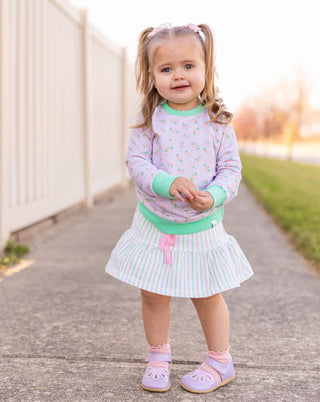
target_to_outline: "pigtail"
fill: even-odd
[[[208,25],[204,24],[199,25],[205,37],[205,41],[204,45],[205,51],[206,73],[206,83],[205,87],[200,96],[200,102],[204,104],[207,109],[211,121],[223,123],[230,123],[232,119],[233,115],[226,108],[224,104],[222,99],[218,95],[218,90],[215,85],[215,78],[216,72],[215,65],[214,42],[214,38],[211,30]]]
[[[141,109],[141,119],[137,125],[132,128],[139,128],[148,127],[152,129],[152,116],[155,109],[158,106],[162,99],[154,86],[152,81],[150,77],[150,67],[148,54],[148,50],[150,39],[148,36],[154,29],[151,27],[144,30],[139,37],[137,58],[135,66],[136,84],[137,89],[139,93],[143,96],[142,100]]]
[[[214,41],[212,33],[209,27],[205,24],[200,24],[199,27],[203,33],[205,38],[204,46],[205,54],[206,74],[205,78],[206,84],[202,94],[203,98],[208,100],[209,102],[213,100],[212,97],[213,95],[211,90],[214,85],[214,77],[215,73],[214,60]]]
[[[147,47],[149,41],[148,34],[152,32],[153,28],[146,28],[141,34],[139,38],[138,46],[138,50],[135,68],[136,81],[136,85],[137,89],[141,94],[145,95],[150,89],[149,68],[150,68],[149,64],[148,55],[148,45]]]

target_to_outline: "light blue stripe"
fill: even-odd
[[[222,224],[218,224],[210,230],[189,235],[176,235],[176,245],[171,247],[173,263],[167,265],[165,251],[159,252],[160,241],[163,234],[145,219],[138,209],[131,228],[124,233],[112,253],[105,269],[111,275],[135,286],[157,293],[181,297],[205,297],[239,285],[253,274],[250,265],[238,244],[233,237],[226,234]]]

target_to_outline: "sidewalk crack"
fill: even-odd
[[[144,359],[130,358],[117,357],[97,356],[88,356],[66,355],[45,355],[27,354],[29,355],[21,354],[1,354],[0,359],[42,359],[55,360],[78,361],[102,361],[111,363],[114,362],[134,364],[136,363],[140,364],[145,363]],[[273,370],[306,371],[320,371],[320,365],[304,366],[284,365],[280,364],[274,365],[257,364],[245,363],[233,363],[236,368],[248,369],[267,370]],[[203,362],[194,360],[173,359],[173,365],[199,365]]]

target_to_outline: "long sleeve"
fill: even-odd
[[[241,179],[241,170],[242,168],[236,136],[232,126],[230,124],[223,126],[216,158],[216,174],[212,182],[207,186],[206,190],[212,193],[210,190],[217,194],[217,186],[225,192],[226,197],[219,197],[218,205],[215,203],[216,206],[224,204],[232,200],[237,195]]]
[[[168,174],[162,170],[158,169],[153,163],[152,157],[153,143],[153,135],[150,129],[146,128],[141,128],[139,129],[133,129],[129,140],[127,156],[126,157],[126,162],[130,175],[135,183],[146,195],[154,197],[155,196],[166,196],[170,198],[169,190],[170,186],[176,177]],[[157,181],[153,181],[157,175]]]
[[[130,175],[135,183],[143,192],[149,196],[156,196],[152,188],[152,182],[154,178],[159,171],[152,163],[152,149],[153,135],[150,129],[144,128],[139,128],[137,129],[132,129],[128,145],[128,149],[126,159],[125,161]]]

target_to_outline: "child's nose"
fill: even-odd
[[[184,75],[182,71],[178,70],[176,71],[175,72],[174,79],[177,80],[184,79]]]

